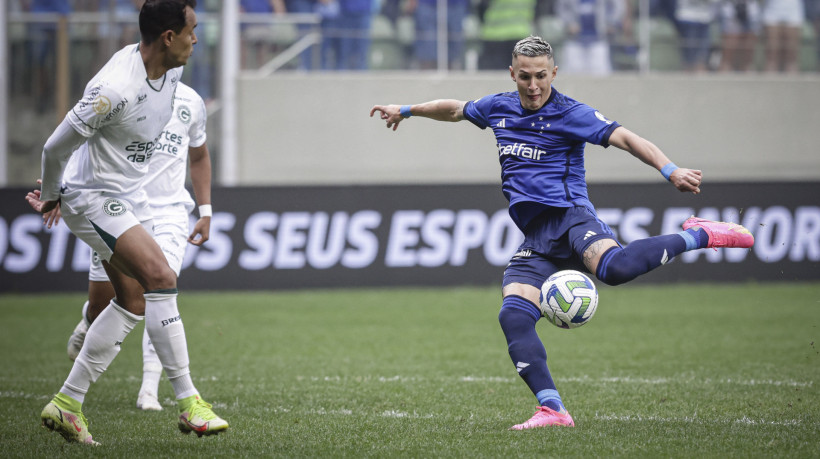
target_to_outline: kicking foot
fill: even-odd
[[[212,410],[212,406],[201,399],[199,395],[196,395],[179,400],[180,412],[178,427],[182,433],[187,434],[195,432],[199,438],[203,435],[214,435],[227,430],[229,426],[227,422],[215,414]]]
[[[512,426],[509,430],[521,430],[551,426],[565,426],[574,427],[574,422],[569,413],[565,410],[557,412],[545,406],[539,406],[533,416],[526,422]]]
[[[749,248],[753,246],[754,242],[754,238],[748,229],[738,224],[732,223],[712,221],[692,216],[681,225],[685,231],[691,228],[700,228],[706,232],[709,237],[707,248],[716,248],[720,247],[735,248]]]

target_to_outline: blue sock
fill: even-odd
[[[709,238],[708,234],[699,227],[693,227],[678,233],[686,242],[686,251],[698,249],[706,248],[708,244]]]
[[[614,247],[605,252],[599,262],[596,272],[596,277],[608,285],[618,285],[632,280],[664,264],[679,254],[688,250],[689,242],[686,237],[681,234],[669,234],[634,241],[625,247]],[[691,235],[686,236],[695,237]]]
[[[535,394],[540,406],[545,406],[557,412],[560,412],[565,409],[560,396],[556,390],[547,389]]]
[[[556,398],[560,406],[560,398],[547,366],[547,356],[546,351],[535,329],[535,325],[541,316],[540,310],[536,305],[520,296],[511,295],[504,298],[499,316],[499,321],[507,341],[509,354],[520,376],[539,400],[539,404],[550,403],[554,404]]]

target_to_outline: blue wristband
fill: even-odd
[[[669,180],[671,175],[674,171],[678,169],[678,166],[671,162],[662,167],[660,171],[666,180]]]
[[[412,116],[411,111],[411,106],[409,105],[402,105],[400,109],[400,113],[404,118],[408,118]]]

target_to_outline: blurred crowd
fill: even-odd
[[[531,34],[541,35],[556,46],[556,61],[563,73],[598,75],[639,69],[639,0],[240,0],[242,45],[241,65],[246,69],[257,69],[310,33],[319,38],[297,51],[283,69],[312,71],[398,69],[499,70],[509,66],[511,48],[518,39]],[[820,66],[820,0],[649,0],[651,69],[661,71],[716,72],[783,72],[816,71]],[[135,15],[144,0],[8,0],[12,70],[28,70],[28,81],[18,84],[33,85],[36,92],[43,95],[37,103],[46,105],[53,81],[58,22],[52,18],[88,13],[89,23],[70,20],[71,64],[94,70],[116,49],[139,38]],[[218,56],[220,0],[198,0],[197,13],[203,16],[197,29],[200,41],[185,76],[207,101],[212,97]],[[26,20],[15,24],[15,13],[31,13]],[[80,81],[91,75],[77,75]]]
[[[317,46],[318,59],[309,59],[306,51],[295,67],[306,70],[365,70],[374,68],[433,69],[446,65],[449,69],[485,70],[502,69],[509,65],[510,51],[517,40],[531,34],[540,35],[556,45],[558,63],[564,72],[598,75],[606,75],[615,70],[636,70],[638,50],[638,0],[241,0],[244,12],[278,15],[312,12],[320,15],[321,44]],[[759,71],[793,73],[801,70],[817,70],[820,53],[820,0],[649,0],[649,15],[652,19],[650,38],[665,44],[674,44],[675,50],[661,46],[649,50],[676,56],[660,56],[659,62],[667,62],[666,67],[656,66],[657,70],[742,72]],[[372,50],[381,46],[381,54]]]

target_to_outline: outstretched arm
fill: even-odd
[[[645,163],[660,171],[666,166],[672,164],[671,160],[654,144],[623,127],[619,126],[612,133],[609,140],[610,144],[628,152]],[[702,171],[684,168],[678,168],[670,173],[668,180],[680,191],[685,192],[700,193],[699,187],[702,181]]]
[[[196,201],[199,206],[207,205],[211,205],[211,163],[208,149],[205,143],[201,147],[189,147],[190,174]],[[188,236],[188,242],[195,245],[200,246],[209,239],[209,231],[211,220],[211,215],[206,216],[200,215],[200,217],[194,226],[192,233]]]
[[[439,99],[420,104],[412,105],[376,105],[371,108],[370,114],[371,118],[378,110],[381,119],[386,121],[386,127],[391,128],[395,131],[402,120],[411,116],[419,116],[441,121],[457,122],[464,119],[463,110],[466,102],[452,99]]]

